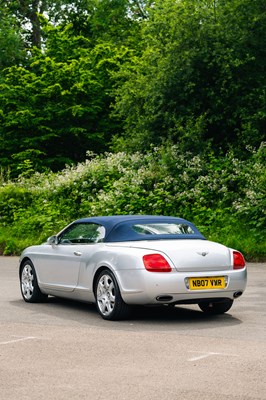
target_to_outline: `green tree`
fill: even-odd
[[[112,136],[121,133],[121,121],[111,114],[111,105],[114,101],[112,72],[117,70],[124,61],[132,57],[132,48],[139,52],[139,41],[138,37],[139,25],[136,12],[134,18],[129,17],[129,6],[137,5],[125,0],[101,1],[80,1],[64,3],[68,12],[63,16],[62,2],[34,2],[39,12],[55,10],[54,24],[43,16],[38,15],[42,37],[45,38],[45,45],[38,49],[40,43],[30,48],[27,63],[6,70],[0,89],[0,158],[2,166],[12,168],[12,176],[22,173],[49,168],[57,170],[68,164],[84,160],[88,150],[98,153],[107,150]],[[22,3],[27,8],[32,8],[29,0]],[[25,16],[25,11],[19,11]],[[109,11],[105,15],[104,10]]]
[[[98,153],[107,150],[112,134],[120,130],[120,122],[110,116],[110,104],[112,99],[110,71],[115,69],[130,53],[125,47],[117,48],[109,44],[102,44],[92,47],[90,40],[82,36],[72,36],[72,25],[64,27],[49,27],[47,31],[47,47],[45,51],[35,49],[30,60],[29,67],[15,66],[6,70],[3,81],[0,85],[0,157],[2,166],[11,166],[14,176],[21,172],[22,168],[41,170],[45,168],[60,169],[69,164],[84,160],[88,150]]]
[[[124,0],[96,0],[96,6],[91,15],[90,21],[92,37],[98,42],[111,42],[117,45],[122,44],[127,44],[137,49],[142,46],[140,32],[140,27],[141,21],[146,19],[148,16],[148,11],[147,11],[150,1]]]
[[[133,21],[142,19],[147,17],[147,7],[151,2],[151,0],[8,0],[6,1],[0,0],[0,5],[2,2],[9,13],[15,16],[24,40],[25,47],[30,48],[35,46],[40,48],[45,40],[45,34],[42,27],[40,15],[45,15],[48,20],[54,25],[67,25],[71,23],[76,34],[87,32],[88,35],[103,36],[110,39],[110,32],[116,33],[118,41],[127,36],[129,31],[132,27]]]
[[[0,71],[5,68],[13,65],[21,61],[24,57],[23,50],[23,46],[22,42],[16,22],[15,18],[9,15],[7,8],[0,3]]]
[[[234,0],[230,1],[192,0],[175,1],[169,0],[158,0],[150,11],[150,18],[143,26],[143,36],[147,44],[141,56],[135,58],[121,69],[117,77],[120,81],[117,91],[116,113],[125,120],[125,132],[124,140],[118,139],[114,148],[123,146],[136,150],[144,150],[152,143],[157,145],[167,140],[177,143],[184,148],[199,152],[209,141],[215,149],[226,150],[232,146],[238,147],[242,153],[247,145],[258,147],[265,136],[265,93],[266,89],[265,72],[265,37],[266,13],[264,0]]]
[[[88,13],[94,6],[94,0],[8,0],[0,2],[6,5],[5,6],[9,13],[15,16],[23,38],[24,38],[24,46],[30,49],[35,46],[39,48],[41,47],[44,39],[44,33],[41,24],[40,15],[44,14],[52,24],[56,24],[64,22],[69,23],[72,19],[77,22],[81,23],[84,18],[87,18]]]

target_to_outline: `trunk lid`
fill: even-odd
[[[198,272],[219,271],[232,269],[231,260],[231,254],[230,249],[223,245],[213,242],[205,240],[189,240],[183,239],[181,240],[160,240],[120,243],[115,245],[132,248],[145,249],[154,252],[161,252],[170,258],[176,269],[181,272]]]

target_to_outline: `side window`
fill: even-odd
[[[59,242],[61,244],[81,244],[96,243],[101,241],[105,236],[105,228],[100,225],[92,223],[81,223],[72,225],[60,235]]]

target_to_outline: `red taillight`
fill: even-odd
[[[245,260],[243,256],[240,252],[236,251],[233,251],[233,269],[241,269],[245,267]]]
[[[144,255],[143,258],[144,265],[146,269],[147,270],[151,272],[171,272],[172,269],[167,261],[162,255],[158,254],[151,254],[147,255]]]

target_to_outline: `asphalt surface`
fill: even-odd
[[[96,312],[95,306],[52,298],[45,304],[27,304],[21,299],[18,277],[18,257],[0,257],[0,399],[7,400],[45,399],[66,400],[84,399],[95,400],[210,400],[266,400],[266,264],[248,264],[248,285],[243,297],[237,300],[230,311],[225,315],[210,317],[200,312],[197,306],[163,307],[159,309],[149,308],[137,311],[130,320],[119,322],[104,321]]]

